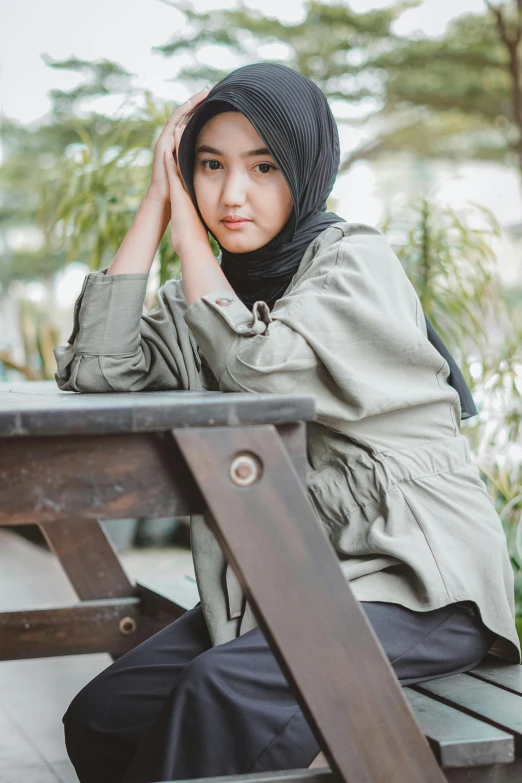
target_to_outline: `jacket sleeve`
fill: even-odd
[[[183,318],[186,306],[181,278],[169,281],[158,290],[156,306],[147,314],[142,313],[149,274],[133,274],[107,275],[105,269],[87,275],[74,308],[74,327],[67,344],[56,347],[54,351],[57,364],[56,382],[61,390],[81,392],[107,392],[150,391],[200,388],[198,372],[200,367],[196,344]]]
[[[203,296],[188,307],[184,316],[217,380],[221,392],[305,393],[315,395],[318,423],[338,427],[399,407],[404,409],[441,396],[441,389],[436,374],[442,367],[440,356],[430,345],[423,330],[417,324],[417,297],[386,237],[378,231],[361,231],[318,247],[285,295],[277,301],[270,312],[265,302],[256,302],[252,314],[236,296],[225,291]],[[454,396],[449,390],[448,400]]]
[[[275,305],[271,312],[264,301],[255,302],[252,312],[236,296],[228,291],[211,293],[195,301],[187,308],[184,317],[196,339],[202,354],[210,366],[219,384],[219,390],[227,392],[303,393],[319,394],[323,399],[328,376],[316,350],[318,346],[313,333],[322,341],[329,331],[326,320],[321,329],[321,308],[328,304],[321,305],[324,283],[331,269],[336,263],[339,246],[338,242],[329,246],[313,258],[309,269],[291,289]]]

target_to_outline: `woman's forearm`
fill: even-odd
[[[184,245],[179,252],[182,268],[183,289],[188,307],[198,299],[207,294],[226,291],[235,292],[222,271],[218,262],[214,256],[209,243],[195,241]]]
[[[123,241],[111,264],[106,273],[108,275],[135,273],[149,273],[153,261],[162,237],[170,220],[170,205],[168,201],[164,204],[147,192]]]

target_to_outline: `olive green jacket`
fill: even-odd
[[[358,600],[395,602],[417,611],[431,610],[460,600],[474,600],[486,625],[498,635],[491,652],[519,663],[520,647],[515,628],[513,575],[501,522],[476,466],[472,462],[467,439],[460,432],[460,399],[448,381],[449,365],[428,340],[421,303],[384,234],[369,226],[339,222],[329,227],[311,242],[289,287],[270,312],[265,302],[257,302],[252,313],[229,291],[208,294],[186,307],[181,276],[158,289],[158,305],[146,315],[142,314],[148,274],[105,275],[106,270],[88,274],[75,307],[73,332],[67,345],[55,348],[58,371],[55,378],[62,391],[97,392],[186,389],[274,393],[308,392],[316,396],[317,420],[308,425],[309,495],[320,521],[325,525],[345,575]],[[224,642],[255,627],[256,622],[214,536],[201,516],[192,520],[193,555],[202,606],[214,645]]]

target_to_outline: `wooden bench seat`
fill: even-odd
[[[483,663],[470,672],[433,680],[403,689],[417,721],[448,781],[455,783],[522,783],[522,666],[508,664],[489,656]],[[135,585],[133,597],[84,602],[74,607],[74,622],[77,645],[74,649],[58,650],[48,638],[45,650],[39,649],[39,655],[89,651],[89,644],[78,635],[78,610],[86,612],[85,627],[90,629],[92,619],[89,614],[96,610],[96,604],[103,604],[103,612],[107,613],[107,604],[114,600],[115,610],[133,615],[134,607],[149,616],[161,618],[160,627],[196,605],[199,600],[197,584],[191,576],[162,576],[140,581]],[[321,752],[312,763],[308,775],[303,769],[277,774],[269,783],[333,783],[326,757]],[[26,656],[34,656],[33,646],[40,624],[46,636],[57,619],[56,609],[50,610],[49,624],[45,622],[45,609],[23,612],[25,621],[35,624]],[[3,615],[2,629],[4,658],[10,658],[8,615]],[[250,775],[251,783],[265,783],[266,775]],[[13,641],[15,637],[19,613],[13,611]],[[18,646],[18,657],[26,657],[21,650]],[[223,777],[221,783],[234,783]],[[62,609],[67,614],[72,608]]]
[[[437,679],[403,689],[414,714],[448,780],[458,783],[466,781],[481,783],[522,783],[522,666],[507,664],[491,656],[471,672]],[[138,590],[143,597],[166,609],[168,604],[176,606],[180,613],[196,605],[199,599],[195,580],[189,577],[163,577],[138,584]],[[320,753],[308,768],[329,772],[328,763],[324,754]],[[262,783],[262,776],[252,775],[252,783]]]
[[[316,410],[312,396],[157,392],[81,395],[58,391],[52,382],[0,388],[0,525],[39,524],[67,574],[80,602],[74,605],[0,613],[0,659],[108,651],[117,658],[198,602],[186,584],[178,595],[175,581],[134,585],[128,579],[100,527],[100,520],[204,513],[243,588],[328,761],[329,767],[220,778],[225,783],[301,783],[333,783],[335,777],[346,783],[509,783],[522,780],[522,699],[519,668],[489,660],[470,673],[429,681],[402,692],[373,636],[363,612],[336,564],[335,553],[317,522],[306,491],[306,422],[315,421]],[[230,471],[239,455],[254,456],[263,469],[247,487]],[[274,579],[265,579],[268,562]]]

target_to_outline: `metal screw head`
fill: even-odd
[[[137,626],[136,622],[133,618],[129,617],[123,617],[119,624],[119,629],[121,634],[125,635],[129,635],[133,634],[136,630]]]
[[[252,455],[246,454],[239,454],[232,462],[230,468],[230,476],[233,482],[239,486],[248,486],[257,481],[261,473],[261,465],[258,459]]]
[[[232,300],[228,298],[218,298],[215,300],[217,305],[222,306],[227,306],[231,304]]]

